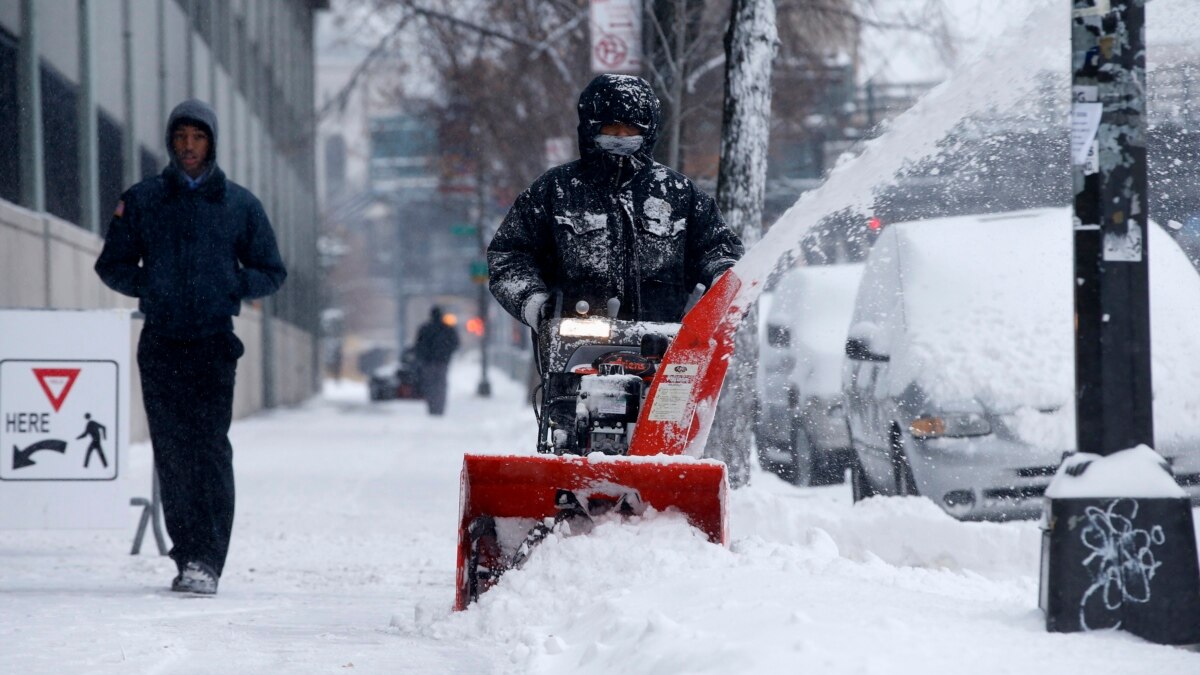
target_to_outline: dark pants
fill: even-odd
[[[244,350],[240,341],[231,331],[196,340],[178,340],[158,335],[148,329],[143,331],[137,350],[144,401],[159,481],[166,525],[174,546],[169,554],[180,568],[191,560],[206,563],[220,575],[224,565],[231,534],[235,500],[231,445],[227,435],[231,424],[236,362]]]
[[[447,380],[448,362],[430,362],[420,365],[420,384],[422,393],[427,403],[429,414],[439,416],[444,413],[447,393]]]

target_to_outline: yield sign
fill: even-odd
[[[80,371],[80,368],[34,368],[33,371],[43,390],[56,412],[58,412],[70,391]]]

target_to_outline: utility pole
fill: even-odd
[[[1067,456],[1047,491],[1043,536],[1040,605],[1046,613],[1047,630],[1057,632],[1120,628],[1163,645],[1200,643],[1200,579],[1190,500],[1176,483],[1165,460],[1154,451],[1150,342],[1145,63],[1145,0],[1072,0],[1072,105],[1071,160],[1074,194],[1074,266],[1077,453]]]
[[[472,269],[472,280],[478,286],[478,314],[482,322],[482,332],[480,336],[481,362],[480,380],[477,387],[477,396],[488,399],[491,395],[491,387],[488,374],[489,366],[489,340],[491,332],[488,298],[489,293],[486,261],[478,270]],[[477,203],[473,210],[475,229],[480,254],[485,262],[488,242],[487,229],[486,201],[487,191],[486,174],[481,163],[476,174]]]

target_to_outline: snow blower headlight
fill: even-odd
[[[611,333],[611,326],[609,322],[603,319],[572,319],[568,318],[561,321],[559,332],[561,336],[604,339],[610,338]]]

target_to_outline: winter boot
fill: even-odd
[[[171,590],[175,592],[190,593],[201,595],[213,595],[217,593],[218,578],[213,569],[205,563],[193,561],[186,563],[172,583]]]

